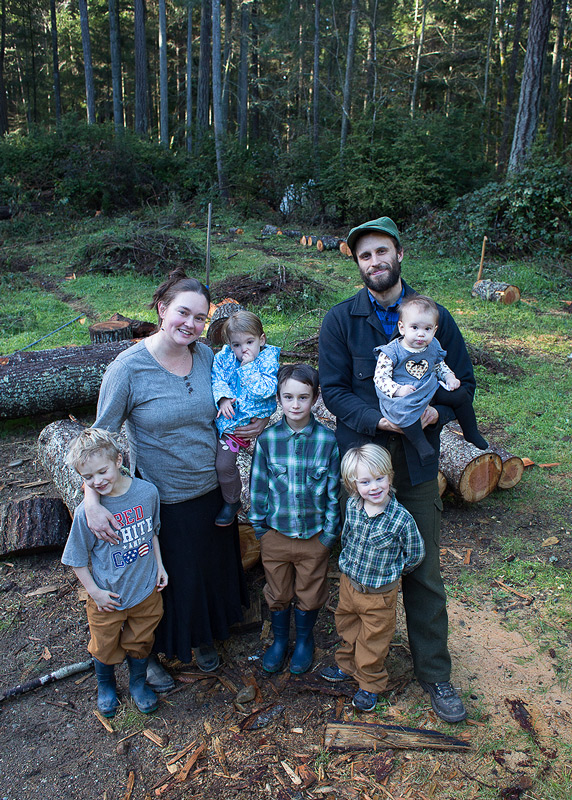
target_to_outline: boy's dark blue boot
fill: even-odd
[[[116,691],[115,670],[115,665],[107,665],[101,662],[94,657],[93,659],[98,687],[98,699],[97,706],[100,713],[107,718],[113,717],[119,704]]]
[[[290,663],[290,672],[294,674],[301,674],[307,672],[312,664],[314,652],[314,648],[313,629],[320,609],[305,611],[295,608],[296,636],[295,648]]]
[[[156,710],[158,706],[158,700],[156,695],[150,687],[146,685],[146,678],[148,658],[139,659],[126,655],[130,673],[129,690],[131,695],[139,710],[143,713],[150,713]]]
[[[273,673],[279,672],[283,667],[287,652],[289,643],[289,637],[291,608],[289,605],[287,609],[271,612],[271,622],[274,638],[274,642],[265,652],[263,658],[263,668],[266,672]]]

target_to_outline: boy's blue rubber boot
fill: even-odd
[[[115,669],[115,665],[107,665],[101,662],[94,657],[93,659],[98,687],[98,697],[97,706],[100,713],[105,717],[110,718],[114,716],[119,703],[116,691]]]
[[[139,710],[143,713],[150,713],[156,710],[158,706],[158,700],[155,692],[146,685],[146,678],[148,658],[139,659],[126,655],[130,673],[129,690],[131,695]]]
[[[305,611],[295,608],[296,636],[296,642],[290,665],[290,672],[294,674],[301,674],[307,672],[312,664],[314,652],[314,648],[313,629],[320,609]]]
[[[279,672],[283,667],[287,652],[289,643],[289,634],[290,624],[291,608],[289,605],[287,609],[271,612],[271,622],[274,638],[274,642],[265,652],[263,658],[263,668],[266,672],[273,673]]]

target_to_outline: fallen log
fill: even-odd
[[[338,237],[326,235],[323,235],[317,239],[316,244],[317,250],[320,252],[332,250],[339,250],[340,244],[344,241]]]
[[[119,353],[132,345],[134,341],[125,341],[105,344],[68,347],[14,354],[0,359],[0,419],[11,419],[54,411],[66,411],[74,407],[96,403],[102,378],[106,368]]]
[[[65,419],[52,422],[42,430],[38,438],[38,454],[41,462],[51,477],[56,488],[72,516],[75,510],[83,498],[82,485],[82,480],[76,471],[66,464],[65,457],[71,443],[85,427],[76,420]],[[126,437],[124,431],[117,437],[122,450],[125,465],[129,466],[129,449]]]
[[[517,485],[520,481],[524,472],[524,463],[522,458],[510,453],[498,445],[492,444],[489,449],[500,456],[502,464],[502,470],[497,487],[501,489],[510,489]]]
[[[444,474],[439,469],[438,474],[438,484],[439,496],[442,497],[446,490],[447,486],[447,480]]]
[[[471,291],[472,296],[485,300],[497,302],[508,305],[520,300],[521,293],[518,287],[503,282],[488,280],[480,280],[475,283]]]
[[[438,732],[433,730],[391,725],[368,723],[347,723],[340,721],[334,721],[327,724],[324,739],[324,747],[330,750],[343,751],[372,750],[393,748],[400,749],[429,749],[459,751],[466,751],[470,749],[470,743],[456,737]]]
[[[440,471],[445,475],[448,485],[467,502],[477,502],[490,494],[496,487],[499,481],[502,470],[502,464],[501,457],[490,450],[484,451],[465,441],[459,429],[456,430],[447,424],[441,431],[441,440],[439,464]]]
[[[60,498],[54,497],[31,496],[27,498],[7,502],[0,505],[0,556],[25,552],[37,552],[43,550],[63,547],[68,537],[71,525],[71,519],[68,510]]]
[[[353,255],[346,241],[342,241],[339,246],[339,249],[342,254],[348,257],[353,257]]]

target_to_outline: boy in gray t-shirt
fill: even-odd
[[[111,544],[97,539],[87,526],[83,501],[76,510],[70,534],[62,556],[62,563],[71,566],[89,595],[86,606],[91,637],[88,648],[93,657],[98,684],[98,710],[106,717],[113,717],[118,706],[114,667],[127,657],[130,673],[129,690],[139,710],[146,714],[154,711],[158,704],[156,695],[145,683],[148,658],[154,642],[154,632],[163,614],[162,591],[168,583],[168,576],[163,566],[158,539],[159,521],[159,496],[156,487],[150,483],[121,472],[122,456],[114,436],[106,430],[91,428],[84,431],[72,443],[66,460],[79,474],[87,485],[100,494],[101,502],[115,517],[120,524],[119,544]],[[88,565],[91,559],[91,572]]]

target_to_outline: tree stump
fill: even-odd
[[[441,430],[441,441],[439,465],[439,469],[446,477],[448,485],[467,502],[477,502],[490,494],[496,487],[499,481],[502,470],[502,461],[499,455],[489,450],[485,451],[480,450],[473,445],[465,441],[462,435],[447,425]]]
[[[84,430],[84,426],[79,422],[68,419],[63,419],[50,424],[41,431],[38,440],[38,453],[40,460],[52,479],[53,484],[59,493],[72,516],[75,510],[83,498],[82,485],[82,480],[76,471],[66,464],[65,457],[72,441]],[[117,436],[122,452],[125,466],[129,467],[129,449],[124,430]]]
[[[210,343],[216,346],[224,345],[222,337],[222,328],[227,319],[233,314],[240,310],[244,310],[244,307],[235,300],[228,298],[217,306],[211,317],[207,332],[207,337]]]
[[[128,340],[133,338],[133,330],[129,320],[113,320],[111,319],[106,321],[93,324],[89,328],[90,339],[93,344],[101,344],[107,342],[115,342]]]
[[[132,341],[74,347],[68,347],[14,354],[0,359],[0,419],[13,419],[53,411],[66,411],[78,406],[96,403],[103,375],[107,367],[118,354],[132,345]]]
[[[71,518],[68,510],[59,497],[31,497],[5,503],[0,505],[0,555],[6,555],[10,553],[32,552],[63,547],[68,537],[71,525]]]
[[[518,287],[497,281],[487,280],[480,280],[475,283],[470,294],[474,297],[479,297],[480,299],[498,302],[502,304],[511,304],[519,300],[521,295],[520,291]]]

